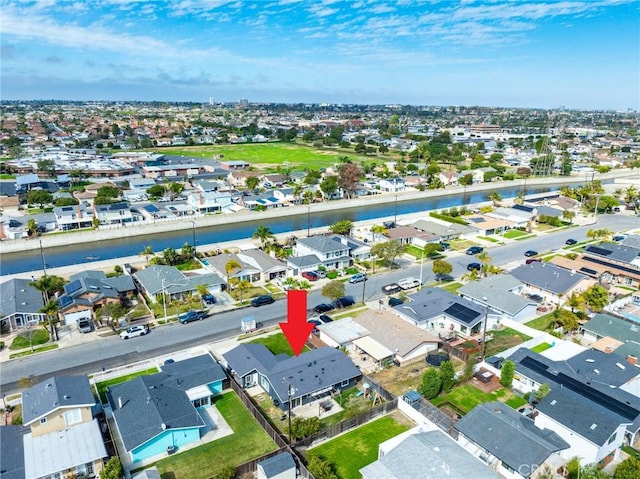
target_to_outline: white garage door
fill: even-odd
[[[85,311],[80,311],[64,315],[64,321],[66,325],[72,325],[77,323],[81,319],[87,319],[92,320],[92,315],[90,310],[83,310]]]

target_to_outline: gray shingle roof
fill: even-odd
[[[185,390],[202,385],[226,379],[226,374],[220,365],[209,355],[206,354],[168,364],[162,365],[162,372],[166,374],[167,378],[162,384],[168,384],[179,389]]]
[[[611,337],[623,342],[635,342],[636,345],[640,344],[640,325],[634,323],[608,314],[601,313],[596,315],[590,320],[582,326],[582,329],[602,337]],[[635,347],[640,349],[640,345]]]
[[[283,452],[258,463],[258,464],[263,470],[267,478],[275,477],[283,472],[296,468],[296,465],[291,454],[286,452]]]
[[[477,231],[477,229],[470,226],[462,225],[454,223],[447,224],[445,225],[431,221],[419,220],[410,225],[419,230],[430,233],[434,235],[447,237],[452,236],[471,233]]]
[[[468,300],[438,288],[425,287],[420,291],[407,296],[411,299],[411,302],[394,307],[395,310],[414,321],[423,322],[443,313],[453,320],[472,329],[477,324],[483,320],[485,313],[485,307],[474,303]]]
[[[176,268],[172,266],[167,266],[153,265],[137,272],[133,275],[141,284],[148,293],[152,295],[161,293],[163,288],[163,279],[167,294],[176,294],[196,290],[198,285],[204,284],[208,285],[223,284],[224,282],[219,276],[213,273],[204,274],[200,275],[186,276]]]
[[[8,316],[17,313],[37,313],[44,305],[42,293],[29,285],[32,280],[19,279],[15,278],[0,284],[0,318]]]
[[[584,275],[579,273],[575,273],[550,263],[540,262],[533,262],[527,265],[521,265],[510,272],[510,274],[519,280],[528,285],[534,286],[542,290],[551,292],[555,294],[564,294],[573,288],[581,281],[588,278]]]
[[[287,263],[294,266],[294,267],[303,268],[311,266],[317,266],[322,264],[322,260],[318,256],[314,254],[309,254],[311,255],[307,255],[287,258]]]
[[[96,404],[89,381],[88,376],[56,376],[43,381],[28,389],[22,393],[23,415],[23,423],[27,425],[55,410],[62,407],[67,408],[75,406],[85,406],[90,407]]]
[[[535,426],[534,421],[523,415],[501,402],[495,402],[478,405],[455,424],[455,428],[472,441],[502,461],[514,470],[520,471],[524,477],[528,477],[536,470],[531,468],[521,468],[520,465],[543,464],[552,453],[571,447],[554,432],[547,429],[541,429]]]
[[[168,384],[168,376],[164,372],[149,376],[140,376],[126,382],[111,387],[108,396],[118,428],[127,452],[132,450],[160,434],[166,429],[197,428],[206,426],[184,391]],[[121,397],[122,408],[119,406]]]
[[[3,479],[25,479],[23,436],[31,431],[29,428],[24,426],[15,426],[0,426],[0,458],[2,459],[0,467],[0,477]]]
[[[359,470],[364,479],[441,479],[445,477],[451,479],[497,479],[501,477],[465,450],[458,444],[439,430],[411,434],[397,446],[373,463]]]
[[[483,298],[487,298],[488,305],[494,309],[508,314],[513,316],[517,314],[529,305],[531,301],[510,292],[500,287],[494,286],[492,282],[482,280],[477,282],[473,281],[468,283],[459,288],[458,292],[461,296],[468,297],[480,302],[484,302]],[[520,285],[520,282],[511,277]],[[485,278],[488,280],[492,278]]]
[[[327,236],[314,236],[306,238],[299,238],[297,242],[323,254],[331,252],[336,252],[343,251],[350,248],[348,246],[343,244],[338,241],[334,241],[331,237]]]

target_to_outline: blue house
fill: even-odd
[[[210,355],[203,355],[164,365],[161,372],[148,376],[140,376],[126,382],[111,387],[108,392],[108,398],[111,405],[115,422],[123,443],[133,462],[137,462],[168,452],[178,450],[182,447],[196,442],[206,430],[207,425],[202,416],[203,410],[211,405],[213,397],[221,393],[226,384],[226,374]]]

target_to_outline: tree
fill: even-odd
[[[104,465],[104,467],[100,473],[100,479],[120,479],[124,476],[124,472],[123,467],[118,456],[112,456]]]
[[[350,199],[354,194],[359,181],[363,174],[360,166],[354,163],[344,163],[338,167],[338,175],[337,186],[343,190],[347,195]]]
[[[449,275],[453,270],[453,266],[446,261],[437,259],[433,261],[432,268],[433,272],[440,281],[443,275]]]
[[[490,269],[490,265],[492,258],[485,249],[482,252],[477,255],[477,259],[481,262],[482,266],[482,272],[483,276],[487,277]]]
[[[546,397],[551,390],[550,385],[547,383],[542,383],[534,393],[535,400],[539,402]]]
[[[372,248],[373,253],[382,260],[385,265],[390,265],[394,263],[396,258],[401,255],[407,250],[407,246],[399,241],[393,240],[385,242],[376,244]]]
[[[510,388],[512,384],[515,372],[515,365],[512,361],[508,360],[504,362],[504,363],[501,369],[500,380],[501,385],[505,387]]]
[[[113,332],[117,330],[119,326],[119,320],[124,317],[127,311],[125,307],[119,302],[115,302],[111,303],[106,303],[99,309],[97,313],[101,321],[107,321],[108,326],[112,328]]]
[[[388,234],[388,229],[383,225],[373,225],[370,230],[372,234],[374,242],[380,235],[381,236]]]
[[[321,181],[320,185],[320,189],[325,197],[329,197],[333,195],[338,189],[338,178],[335,176],[328,176]]]
[[[349,236],[353,227],[353,223],[349,220],[340,220],[333,224],[329,227],[330,231],[335,234],[344,235]]]
[[[42,159],[37,162],[37,165],[38,171],[44,172],[47,176],[51,177],[54,176],[55,172],[55,167],[56,165],[54,160],[50,159]]]
[[[156,184],[147,189],[146,188],[146,193],[153,199],[162,197],[165,193],[165,189],[162,184],[161,186],[160,184]]]
[[[149,263],[149,256],[153,256],[154,254],[154,252],[152,246],[148,245],[144,247],[143,251],[140,252],[139,255],[145,256],[146,262],[148,266]]]
[[[244,295],[245,294],[250,290],[252,286],[250,282],[246,280],[239,280],[235,286],[235,290],[238,292],[240,301],[242,303]]]
[[[315,417],[305,418],[301,416],[296,416],[291,423],[291,432],[287,431],[290,435],[292,439],[296,439],[297,440],[314,435],[319,431],[321,424],[319,418]]]
[[[458,183],[464,187],[464,195],[466,195],[466,191],[467,187],[473,184],[473,176],[470,172],[458,178]]]
[[[215,479],[234,479],[236,476],[236,468],[231,465],[227,465],[222,468],[222,469],[218,474]]]
[[[320,456],[314,454],[309,456],[309,461],[307,467],[310,473],[317,479],[337,479],[337,476],[331,464]]]
[[[54,325],[58,319],[58,312],[60,308],[59,303],[57,299],[50,299],[39,311],[46,314],[48,319],[49,327],[49,332],[50,336],[53,340],[57,339],[55,333],[54,329]]]
[[[602,286],[598,284],[595,284],[583,292],[582,295],[584,298],[586,303],[591,310],[597,312],[601,312],[608,303],[608,291]]]
[[[38,224],[36,220],[34,219],[29,219],[27,223],[27,227],[28,235],[31,236],[37,236],[38,234]]]
[[[185,242],[182,247],[181,250],[181,255],[184,261],[195,256],[195,247],[188,242]]]
[[[565,305],[571,308],[571,312],[575,312],[575,308],[581,311],[584,311],[584,303],[585,305],[584,299],[581,294],[573,290],[567,299]]]
[[[322,288],[322,295],[333,301],[337,300],[345,295],[345,284],[341,281],[337,280],[333,280],[326,284]]]
[[[499,192],[495,191],[491,193],[488,198],[492,201],[494,207],[498,207],[500,204],[501,199],[502,201],[502,197]]]
[[[45,204],[50,204],[53,200],[53,195],[49,192],[45,190],[31,190],[27,196],[27,200],[28,204],[32,204],[39,205],[40,208],[43,208]]]
[[[44,302],[48,302],[50,298],[54,296],[56,292],[60,293],[63,292],[65,281],[61,277],[53,275],[45,275],[37,280],[30,282],[29,285],[39,291],[43,294]]]
[[[568,479],[579,479],[580,473],[580,458],[576,456],[570,459],[565,465],[565,471],[566,469]]]
[[[455,383],[455,369],[451,361],[443,361],[440,366],[440,374],[442,382],[442,389],[446,394],[450,391]]]
[[[240,270],[242,267],[238,260],[234,258],[231,258],[225,265],[225,270],[227,278],[227,282],[226,286],[227,292],[229,289],[230,279],[233,272],[237,271],[235,270]]]
[[[252,238],[260,240],[263,248],[264,248],[267,243],[269,239],[275,239],[274,235],[268,227],[261,224],[258,227],[254,233],[253,232]]]
[[[570,223],[572,223],[572,220],[575,218],[576,214],[574,211],[568,210],[564,210],[562,214],[562,218]]]
[[[637,479],[640,475],[640,459],[633,457],[629,457],[617,466],[614,472],[613,479]]]
[[[163,259],[166,265],[173,266],[179,263],[179,256],[177,252],[174,248],[166,248],[163,252]]]
[[[250,190],[255,190],[258,186],[260,182],[259,178],[256,176],[250,176],[245,179],[245,183],[246,187]]]
[[[561,326],[565,332],[577,330],[579,326],[579,318],[572,312],[565,309],[559,309],[554,312],[555,323]]]
[[[423,374],[421,383],[419,387],[419,391],[425,398],[429,400],[434,398],[438,396],[442,387],[442,379],[440,373],[437,369],[433,367],[428,367]]]

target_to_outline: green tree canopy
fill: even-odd
[[[423,374],[421,383],[419,387],[419,391],[425,398],[429,400],[435,398],[439,394],[442,387],[442,380],[440,372],[434,367],[430,367],[425,370]]]
[[[345,294],[345,286],[343,282],[338,280],[333,280],[326,284],[322,288],[322,295],[333,301],[343,297]]]
[[[633,457],[629,457],[617,466],[614,472],[613,479],[637,479],[640,475],[640,459]]]
[[[601,312],[608,303],[608,292],[602,285],[595,284],[590,287],[582,293],[583,299],[584,297],[586,303],[591,310],[597,312]]]
[[[350,235],[351,231],[353,227],[353,223],[349,220],[339,220],[330,226],[329,228],[332,233],[342,235]]]
[[[437,259],[433,261],[432,267],[432,271],[439,280],[444,275],[449,275],[453,270],[452,265],[446,261]]]
[[[455,383],[455,369],[451,361],[443,361],[440,366],[440,374],[442,382],[442,389],[446,394],[450,391]]]
[[[40,208],[43,208],[45,204],[50,204],[53,200],[53,195],[49,192],[45,190],[31,190],[27,196],[27,200],[28,204],[32,204],[39,205]]]
[[[512,361],[508,360],[504,362],[504,363],[501,369],[500,380],[501,385],[505,387],[510,388],[512,385],[515,372],[515,365]]]
[[[121,479],[124,475],[124,470],[119,458],[115,456],[109,459],[100,473],[100,479]]]

